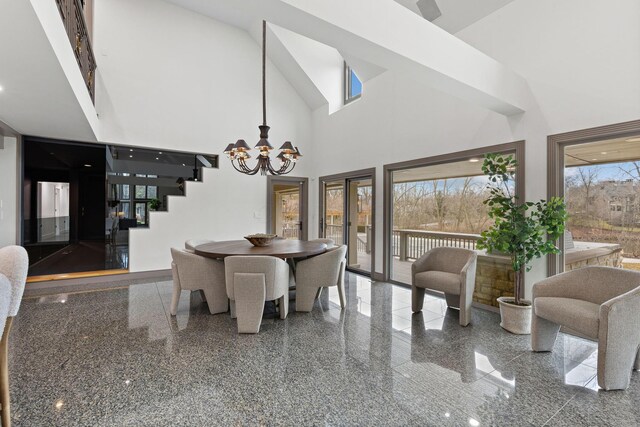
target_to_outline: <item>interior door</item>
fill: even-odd
[[[307,178],[283,177],[270,177],[268,184],[268,222],[267,226],[268,232],[272,233],[289,240],[307,240],[307,226],[306,221],[308,209],[307,204]]]

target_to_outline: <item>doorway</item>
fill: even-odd
[[[324,238],[333,239],[337,245],[344,244],[348,245],[347,256],[347,270],[370,276],[375,270],[375,168],[329,176],[320,178],[319,201],[320,210],[319,235]]]
[[[291,240],[308,240],[308,178],[269,176],[267,184],[268,188],[267,195],[267,232]]]

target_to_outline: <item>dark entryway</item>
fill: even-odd
[[[100,270],[107,269],[109,255],[105,242],[104,220],[106,209],[106,166],[105,145],[89,144],[25,137],[23,141],[23,219],[23,243],[30,256],[29,276]],[[115,268],[127,268],[121,265]]]

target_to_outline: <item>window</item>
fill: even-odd
[[[344,83],[345,90],[344,99],[344,103],[346,104],[360,97],[362,92],[362,83],[353,70],[345,62],[344,65],[345,74],[344,79],[345,85]]]
[[[498,153],[512,155],[520,164],[524,163],[522,142],[514,142],[462,152],[398,163],[384,166],[389,197],[385,204],[385,211],[390,219],[385,230],[387,238],[387,255],[385,270],[391,280],[404,283],[411,283],[411,264],[432,248],[444,246],[465,248],[475,250],[480,233],[492,224],[483,201],[488,197],[487,179],[482,170],[483,158],[486,153]],[[523,193],[522,167],[515,170],[516,181],[510,192],[517,195]],[[484,303],[491,304],[492,295]]]
[[[146,199],[146,186],[135,185],[135,198],[138,199]]]
[[[147,198],[152,199],[158,198],[157,197],[157,186],[147,186]]]
[[[130,193],[129,188],[130,188],[128,184],[123,184],[122,186],[121,199],[128,200],[130,199]]]
[[[135,213],[138,226],[139,225],[146,225],[147,223],[147,204],[148,203],[145,202],[141,203],[135,203]]]

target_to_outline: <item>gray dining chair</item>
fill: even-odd
[[[333,239],[325,238],[320,238],[316,239],[310,240],[310,242],[322,243],[326,244],[327,248],[332,248],[336,246],[335,242]]]
[[[224,263],[219,260],[203,257],[182,249],[175,248],[171,248],[172,262],[173,288],[173,292],[170,310],[170,314],[174,316],[177,314],[177,310],[182,290],[200,290],[205,296],[205,300],[211,314],[223,313],[228,311],[228,300],[226,296],[225,283]]]
[[[9,426],[11,421],[8,361],[8,342],[13,319],[19,311],[25,287],[29,263],[27,251],[21,246],[7,246],[0,249],[0,327],[3,332],[0,342],[0,403],[2,426]]]
[[[185,249],[191,252],[195,252],[195,248],[200,245],[212,243],[216,242],[214,240],[202,239],[190,239],[185,241]]]
[[[288,313],[289,303],[289,266],[284,260],[269,256],[230,256],[225,258],[226,284],[227,293],[231,306],[231,318],[237,318],[238,333],[259,333],[265,302],[279,300],[280,319],[285,319]]]
[[[311,311],[314,305],[315,301],[320,295],[323,288],[332,287],[337,287],[341,308],[345,309],[344,275],[345,277],[347,245],[342,245],[319,255],[297,262],[296,267],[296,311],[307,312]]]

